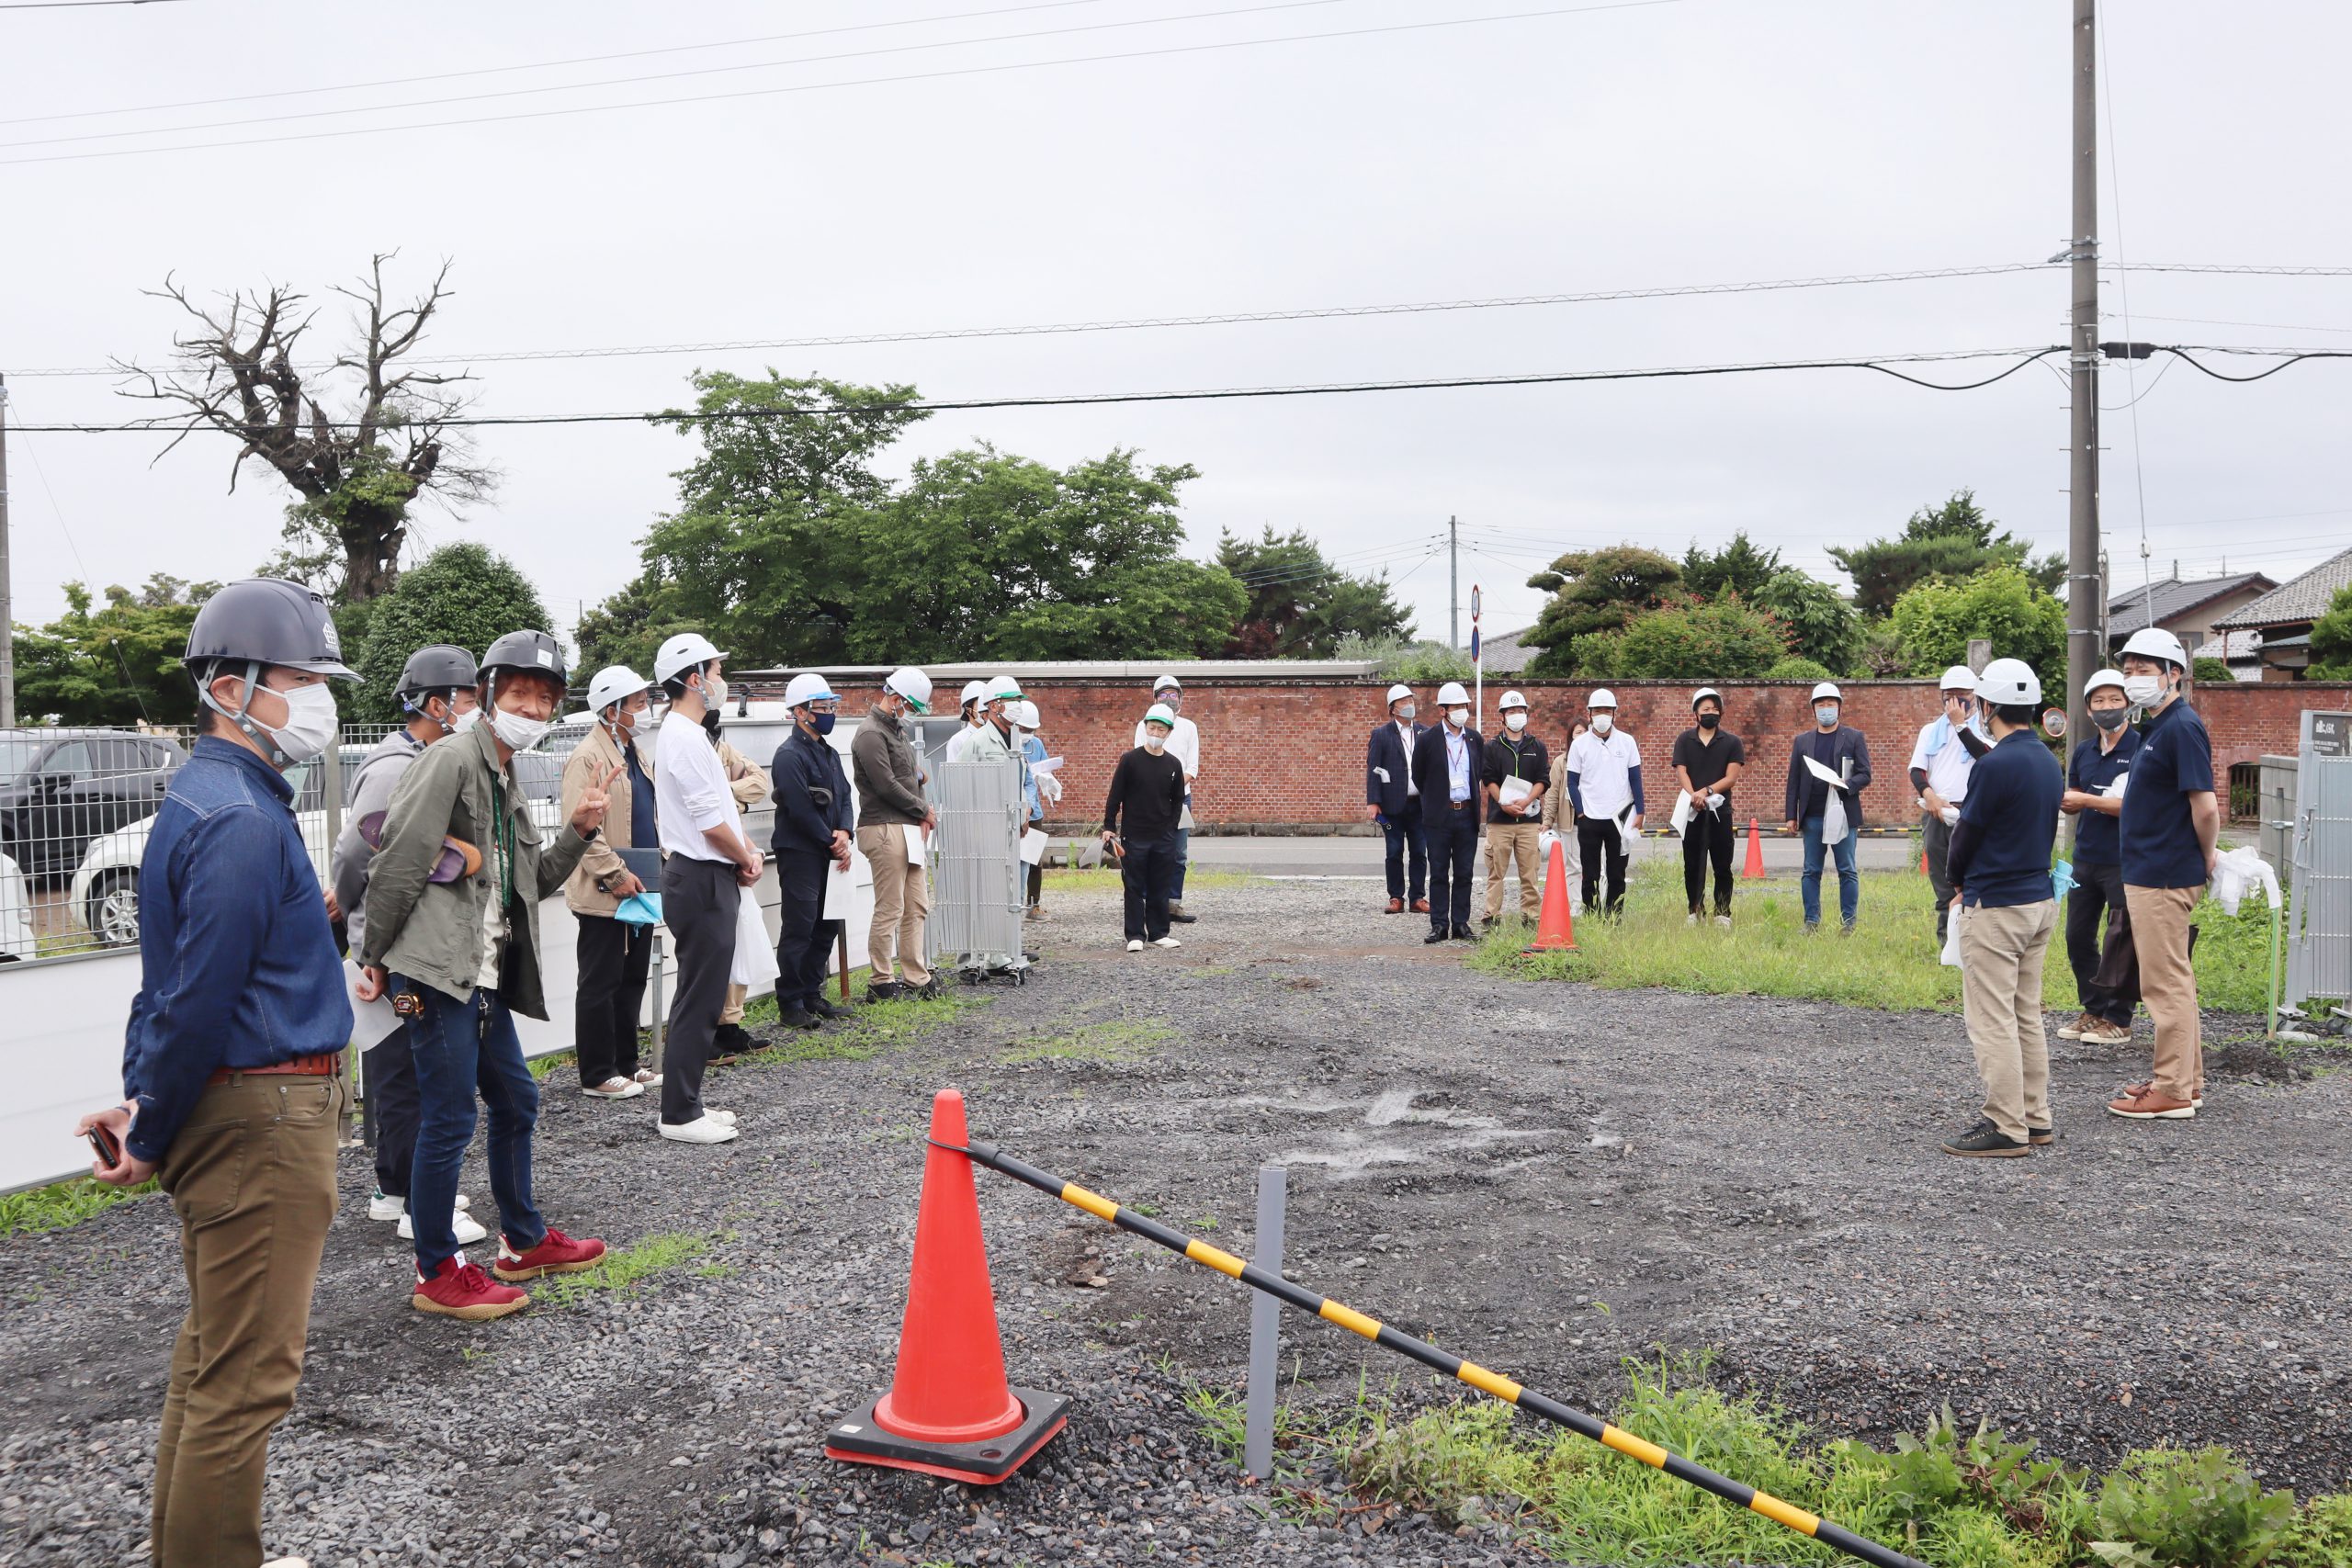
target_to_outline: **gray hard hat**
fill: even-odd
[[[338,634],[324,598],[314,591],[283,580],[256,578],[236,581],[220,589],[200,606],[192,625],[183,663],[195,672],[222,662],[280,666],[356,682],[360,676],[343,663]]]
[[[479,676],[485,678],[501,671],[535,673],[552,677],[560,685],[569,686],[566,659],[560,647],[549,634],[534,628],[506,633],[490,645],[480,663]]]
[[[408,657],[395,689],[395,696],[405,701],[435,693],[476,687],[480,674],[473,656],[464,649],[447,644],[433,644],[418,649]]]

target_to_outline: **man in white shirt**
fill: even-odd
[[[694,1144],[721,1144],[737,1136],[732,1113],[705,1110],[700,1089],[730,980],[742,889],[759,882],[764,860],[746,836],[730,782],[702,726],[706,712],[723,707],[727,694],[720,653],[706,637],[689,632],[664,642],[654,661],[654,676],[670,696],[670,707],[656,739],[654,773],[662,864],[663,923],[672,934],[678,954],[677,984],[667,1023],[659,1131],[663,1137]]]
[[[1193,720],[1182,716],[1182,695],[1181,682],[1171,673],[1162,673],[1153,681],[1153,700],[1176,716],[1173,731],[1167,739],[1165,751],[1177,759],[1184,770],[1185,788],[1182,823],[1178,830],[1175,871],[1168,908],[1170,921],[1192,924],[1197,918],[1183,911],[1182,903],[1189,861],[1190,813],[1192,792],[1200,769],[1200,744],[1197,728]],[[1140,747],[1145,739],[1143,722],[1139,721],[1135,728],[1135,745]]]
[[[1630,843],[1641,826],[1644,809],[1640,751],[1634,738],[1615,728],[1617,703],[1611,691],[1595,689],[1588,702],[1589,731],[1573,741],[1567,761],[1566,783],[1574,805],[1582,867],[1582,897],[1585,908],[1611,915],[1622,914]],[[1604,870],[1607,883],[1606,900],[1600,897]]]
[[[1939,682],[1942,713],[1921,728],[1909,761],[1908,775],[1921,805],[1925,857],[1936,897],[1939,947],[1945,942],[1953,892],[1947,867],[1952,828],[1967,795],[1976,759],[1990,750],[1992,742],[1975,711],[1976,676],[1966,665],[1956,665],[1946,671]]]

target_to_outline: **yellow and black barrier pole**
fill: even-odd
[[[1497,1372],[1459,1358],[1199,1240],[977,1141],[966,1148],[939,1145],[1047,1194],[1314,1316],[1324,1319],[1523,1410],[1585,1437],[1878,1568],[1926,1568],[1925,1564],[1767,1494],[1710,1470],[1581,1411],[1528,1389]]]

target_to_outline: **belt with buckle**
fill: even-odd
[[[328,1077],[339,1075],[342,1069],[342,1052],[314,1054],[261,1066],[217,1069],[209,1077],[207,1084],[217,1085],[229,1083],[238,1077],[277,1075]]]

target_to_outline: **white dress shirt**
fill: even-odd
[[[718,754],[700,723],[681,715],[673,707],[664,717],[656,739],[654,777],[660,844],[663,852],[706,861],[730,863],[704,835],[707,830],[726,825],[743,837],[741,814]]]

